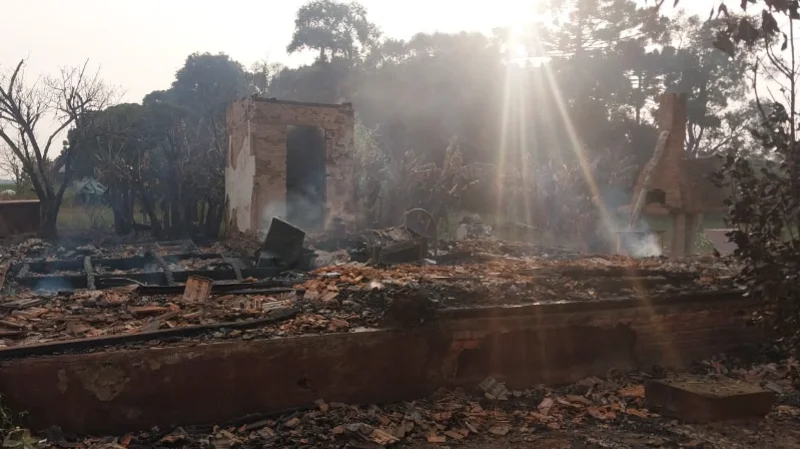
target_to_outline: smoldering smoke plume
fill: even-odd
[[[636,233],[628,233],[623,243],[629,255],[636,258],[657,257],[662,256],[663,252],[660,240],[656,234],[652,232],[648,223],[644,220],[640,220],[636,227]]]
[[[73,286],[65,280],[57,277],[44,277],[35,284],[34,290],[38,291],[51,292],[66,291],[70,291],[75,290]]]
[[[313,191],[313,187],[306,186],[301,192],[287,192],[286,201],[278,201],[269,203],[262,212],[259,227],[259,233],[260,237],[264,238],[273,218],[279,218],[288,221],[301,228],[312,228],[321,223],[324,212],[324,204],[317,203],[309,198],[316,198],[317,194]],[[288,216],[291,210],[291,217]]]
[[[286,204],[283,202],[271,202],[266,206],[262,212],[258,228],[258,235],[261,240],[265,238],[271,222],[273,218],[277,218],[286,219]]]
[[[643,235],[630,244],[629,251],[631,255],[636,258],[655,257],[661,256],[663,252],[658,239],[653,233],[648,233]]]

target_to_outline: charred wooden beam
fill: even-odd
[[[289,287],[304,282],[304,279],[290,280],[276,279],[261,282],[245,283],[213,284],[212,289],[212,293],[231,293],[245,290],[250,292],[265,291],[268,289],[294,290]],[[144,285],[137,288],[138,295],[156,295],[179,294],[183,293],[184,287],[180,285],[171,286],[153,285]]]
[[[168,285],[176,285],[175,279],[173,274],[169,267],[169,266],[162,256],[154,249],[150,251],[150,255],[154,258],[163,271],[166,277]]]
[[[17,277],[22,278],[26,277],[30,271],[30,267],[31,268],[29,263],[25,263],[22,267],[17,275]]]
[[[161,341],[176,338],[187,338],[217,331],[221,329],[251,329],[265,326],[292,318],[299,313],[299,309],[293,307],[273,310],[267,317],[242,321],[180,327],[135,333],[52,342],[32,345],[24,345],[0,349],[0,360],[5,360],[24,357],[86,351],[92,349],[153,341]]]
[[[236,280],[242,283],[243,279],[242,272],[243,265],[240,259],[236,258],[233,258],[222,255],[224,259],[233,269],[236,275]]]

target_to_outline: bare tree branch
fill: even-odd
[[[42,83],[39,79],[27,85],[24,77],[26,60],[22,58],[10,75],[0,77],[0,137],[19,161],[25,174],[30,180],[41,203],[42,236],[51,237],[56,236],[55,221],[65,190],[71,179],[71,162],[74,150],[83,137],[82,127],[84,119],[92,117],[91,112],[106,107],[110,99],[110,93],[97,74],[87,78],[88,60],[79,68],[61,68],[60,78],[47,78]],[[55,162],[51,159],[51,149],[58,136],[70,129],[75,131]],[[59,171],[63,166],[65,170],[60,186],[56,187]],[[45,134],[48,118],[54,121],[52,130]]]

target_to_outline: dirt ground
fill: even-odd
[[[750,364],[733,358],[717,358],[697,364],[690,370],[696,382],[718,385],[737,379],[773,392],[774,402],[768,416],[749,420],[693,424],[662,415],[658,407],[649,410],[642,381],[659,375],[641,372],[625,374],[612,372],[605,378],[590,377],[571,385],[554,388],[541,386],[522,391],[510,391],[499,381],[480,383],[484,394],[470,394],[461,390],[441,390],[431,397],[410,402],[381,405],[350,405],[317,401],[317,407],[263,420],[228,425],[161,429],[115,436],[94,437],[58,442],[48,447],[74,447],[86,449],[202,448],[231,449],[267,448],[414,449],[590,449],[599,448],[624,449],[648,448],[679,449],[800,448],[800,386],[797,360]],[[663,372],[663,377],[672,378],[673,374]]]
[[[470,449],[584,449],[607,448],[623,449],[634,448],[687,448],[710,449],[747,448],[772,448],[779,449],[800,448],[800,419],[770,416],[762,420],[718,423],[706,425],[683,424],[669,420],[659,420],[645,426],[635,425],[592,426],[582,429],[510,434],[504,437],[490,437],[482,436],[474,440],[454,445],[423,443],[405,446],[410,449],[440,449],[447,447]]]

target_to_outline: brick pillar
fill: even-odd
[[[654,177],[654,181],[650,189],[658,188],[664,191],[666,195],[665,201],[669,209],[680,211],[685,210],[690,202],[683,196],[690,193],[682,189],[685,172],[684,163],[685,151],[685,143],[687,115],[687,95],[670,93],[661,96],[658,117],[659,131],[669,130],[669,135],[660,162],[656,168],[657,172]]]
[[[673,229],[673,233],[670,257],[683,257],[686,252],[686,234],[687,236],[686,228],[686,214],[682,213],[672,213]]]
[[[698,214],[685,214],[685,234],[684,251],[684,255],[689,256],[694,255],[696,237],[698,230]]]

